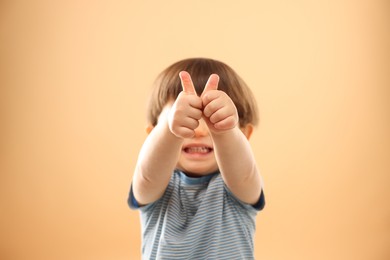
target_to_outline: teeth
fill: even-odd
[[[205,147],[190,147],[186,148],[186,151],[190,153],[205,153],[209,152],[209,148]]]

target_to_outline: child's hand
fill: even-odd
[[[219,76],[215,74],[212,74],[207,82],[203,92],[201,96],[203,107],[203,114],[209,128],[211,132],[216,133],[221,133],[227,130],[229,130],[237,126],[239,119],[237,110],[233,102],[229,96],[224,92],[217,89],[218,88]]]
[[[197,94],[190,76],[187,72],[183,71],[179,73],[183,90],[178,96],[171,109],[169,113],[168,120],[169,128],[174,135],[181,138],[190,138],[194,136],[195,132],[194,130],[198,127],[199,121],[202,117],[202,100]]]

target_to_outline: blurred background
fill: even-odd
[[[175,61],[191,57],[207,57],[224,61],[236,70],[253,90],[259,105],[261,121],[250,142],[264,178],[267,206],[257,217],[256,258],[272,260],[298,259],[367,260],[390,260],[390,12],[390,2],[385,0],[359,0],[193,1],[72,0],[66,1],[38,0],[2,0],[0,6],[0,259],[5,260],[69,260],[140,259],[140,224],[138,212],[127,208],[126,200],[138,152],[146,136],[146,102],[153,82],[158,73]]]

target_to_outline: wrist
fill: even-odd
[[[184,139],[174,134],[171,129],[169,125],[169,122],[167,118],[164,118],[158,122],[156,126],[156,127],[161,134],[167,139],[165,140],[169,140],[169,142],[182,142],[183,140]]]

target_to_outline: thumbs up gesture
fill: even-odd
[[[199,121],[202,117],[202,107],[203,107],[201,98],[197,94],[190,76],[188,72],[183,71],[179,74],[183,90],[178,96],[175,101],[171,109],[168,117],[168,121],[169,127],[172,133],[178,137],[185,138],[189,138],[193,137],[195,133],[194,130],[199,126]]]
[[[181,81],[183,91],[179,94],[172,107],[169,114],[168,119],[169,128],[174,135],[183,138],[190,138],[194,136],[195,130],[199,125],[199,120],[203,117],[212,133],[221,133],[237,126],[239,120],[237,110],[233,102],[225,92],[218,90],[219,75],[213,74],[211,75],[200,97],[198,96],[189,73],[183,71],[179,74]]]
[[[211,132],[217,134],[233,128],[237,125],[239,120],[238,113],[236,107],[231,99],[225,92],[218,90],[219,76],[213,73],[209,78],[203,91],[201,95],[202,102],[203,108],[203,116]]]

